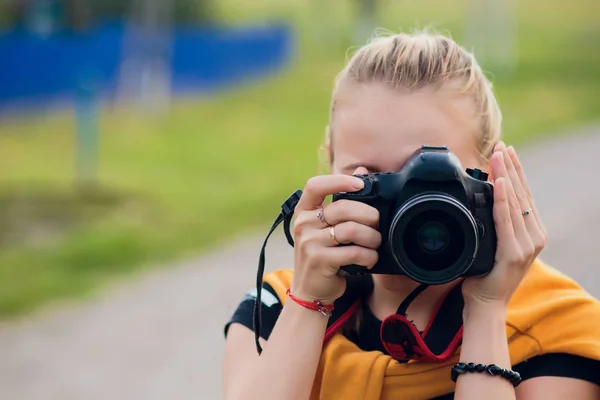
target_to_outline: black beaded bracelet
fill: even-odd
[[[495,364],[486,365],[470,363],[458,363],[451,369],[451,378],[453,382],[457,381],[459,375],[469,372],[487,372],[493,376],[500,376],[510,381],[513,386],[516,387],[521,383],[521,377],[518,372],[502,368]]]

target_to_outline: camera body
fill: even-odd
[[[378,249],[379,259],[375,266],[371,269],[355,265],[343,266],[341,270],[352,275],[371,273],[380,274],[406,275],[418,282],[430,284],[444,284],[460,277],[483,276],[493,269],[497,244],[493,213],[493,185],[487,181],[488,175],[478,169],[464,169],[456,156],[445,147],[422,146],[411,156],[401,170],[394,172],[356,175],[364,181],[365,187],[357,192],[334,193],[333,202],[345,199],[358,201],[371,205],[381,213],[378,229],[382,236],[382,243]]]

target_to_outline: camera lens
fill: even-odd
[[[436,221],[426,222],[418,231],[417,236],[419,247],[426,252],[434,253],[439,252],[446,248],[450,240],[449,233],[446,227]]]
[[[407,225],[403,237],[403,246],[410,261],[424,270],[435,271],[446,269],[453,265],[458,259],[462,253],[464,248],[464,233],[459,223],[452,215],[440,210],[428,210],[413,216]]]
[[[471,266],[478,248],[478,240],[476,222],[467,208],[455,198],[444,193],[430,192],[415,197],[403,204],[394,217],[390,226],[389,239],[391,253],[399,268],[407,275],[416,281],[432,284],[439,284],[448,282],[462,275]]]

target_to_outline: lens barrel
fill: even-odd
[[[418,195],[407,201],[396,213],[390,226],[389,235],[389,241],[392,256],[403,273],[417,281],[430,284],[441,284],[449,282],[463,275],[473,263],[478,249],[479,239],[476,221],[466,207],[455,198],[444,193],[436,192],[430,192]]]

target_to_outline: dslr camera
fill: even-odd
[[[379,231],[382,235],[382,243],[378,250],[379,258],[375,266],[369,270],[363,266],[353,265],[344,266],[340,269],[350,275],[359,275],[367,273],[405,275],[418,282],[435,285],[449,282],[460,277],[481,276],[490,272],[494,264],[497,243],[493,214],[493,185],[487,181],[488,175],[478,169],[464,169],[456,156],[445,147],[422,146],[411,156],[401,170],[394,172],[356,175],[364,181],[364,188],[357,192],[334,193],[333,201],[344,199],[359,201],[374,206],[380,213]]]

